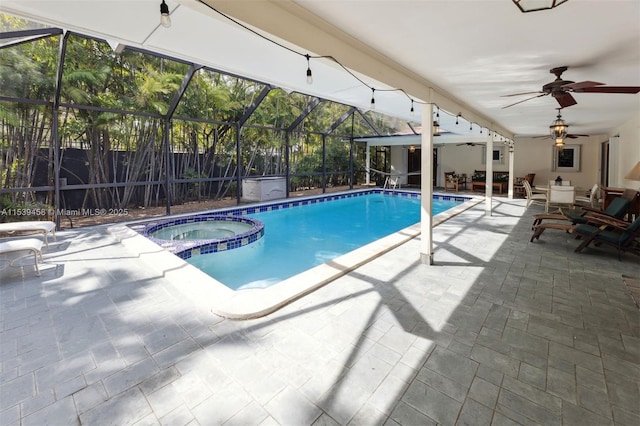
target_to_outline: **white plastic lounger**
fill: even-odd
[[[42,255],[41,250],[43,243],[42,241],[36,238],[27,238],[25,239],[19,239],[3,241],[0,242],[0,255],[21,252],[27,252],[27,253],[12,260],[8,259],[0,259],[0,261],[4,261],[8,262],[8,266],[14,266],[15,262],[33,253],[34,260],[34,264],[37,276],[40,276],[40,272],[38,266],[38,256],[42,262]]]
[[[55,242],[56,238],[55,234],[56,224],[51,221],[24,221],[22,222],[18,222],[0,223],[0,236],[18,236],[34,234],[42,234],[44,240],[45,246],[48,246],[48,239],[47,241],[48,234],[52,234]]]

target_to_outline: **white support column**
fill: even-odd
[[[509,171],[508,194],[508,199],[512,200],[514,195],[513,188],[514,190],[514,156],[515,158],[514,151],[514,146],[513,141],[509,141],[508,146],[507,144],[508,149]]]
[[[420,260],[422,264],[433,265],[433,236],[432,232],[433,226],[432,206],[433,202],[433,104],[427,104],[422,109],[422,124],[421,147],[421,248]]]
[[[365,182],[368,187],[370,183],[370,177],[371,173],[370,168],[370,146],[368,141],[366,144],[365,164],[366,170],[366,178]]]
[[[485,214],[489,216],[492,214],[493,171],[493,138],[490,129],[487,129],[486,150],[486,169],[485,192]]]

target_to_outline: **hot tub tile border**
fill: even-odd
[[[260,221],[256,219],[239,216],[226,215],[221,213],[210,214],[197,215],[165,220],[161,222],[151,222],[142,228],[136,227],[132,228],[147,238],[184,260],[188,259],[196,255],[212,253],[238,248],[256,241],[264,236],[264,224]],[[254,226],[251,230],[236,235],[223,241],[210,239],[206,240],[172,241],[163,240],[155,238],[151,234],[156,231],[171,226],[210,221],[214,220],[245,223],[249,220]]]

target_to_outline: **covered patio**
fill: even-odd
[[[484,144],[484,164],[475,150],[468,170],[482,166],[491,177],[494,146],[504,147],[510,179],[533,171],[547,181],[551,172],[551,142],[533,138],[547,133],[558,106],[555,98],[538,92],[551,78],[549,68],[566,64],[574,81],[598,80],[611,85],[635,85],[640,63],[637,1],[567,2],[552,10],[522,14],[510,0],[486,2],[481,6],[464,1],[387,2],[241,1],[167,1],[172,27],[161,27],[157,0],[132,2],[3,0],[0,12],[42,24],[3,41],[20,44],[32,38],[87,36],[108,44],[113,52],[154,53],[160,62],[175,60],[185,72],[165,110],[135,112],[155,121],[161,159],[169,171],[171,121],[190,78],[237,78],[253,87],[231,121],[191,116],[192,122],[231,128],[227,141],[231,154],[225,161],[244,165],[243,124],[268,96],[293,95],[294,119],[269,127],[282,153],[272,170],[289,180],[322,176],[322,192],[331,172],[354,179],[354,167],[328,167],[294,176],[284,158],[295,151],[291,137],[319,105],[340,104],[331,122],[308,132],[319,146],[350,147],[341,158],[369,160],[370,149],[356,150],[358,139],[400,149],[420,146],[423,211],[420,235],[263,318],[238,321],[211,314],[212,294],[189,292],[193,271],[184,263],[167,262],[167,253],[158,247],[135,250],[112,224],[62,230],[45,251],[40,278],[28,266],[0,270],[0,423],[8,425],[74,424],[377,425],[636,425],[640,423],[640,310],[633,292],[640,274],[639,258],[626,252],[618,262],[615,250],[595,246],[574,254],[578,242],[568,233],[547,231],[539,241],[530,242],[532,215],[544,209],[512,197],[512,180],[506,197],[494,197],[489,177],[484,202],[434,227],[430,203],[434,185],[433,153],[437,143],[454,150],[460,142]],[[573,132],[583,134],[583,168],[571,176],[585,186],[603,178],[611,185],[634,186],[624,175],[640,159],[638,94],[615,95],[576,94],[579,104],[562,110]],[[244,170],[222,178],[164,174],[153,181],[154,189],[175,187],[196,188],[213,182],[236,187],[237,204]],[[6,192],[55,192],[58,204],[69,187],[53,171],[53,180],[36,187],[3,188]],[[379,135],[339,132],[347,117],[367,129],[380,115],[388,119]],[[41,106],[95,113],[96,106],[69,102],[61,105],[54,95]],[[518,92],[534,97],[517,108],[502,108],[523,98],[501,98]],[[91,189],[134,186],[140,183],[104,182]],[[123,120],[136,135],[146,130],[133,120]],[[51,152],[57,152],[64,137],[53,133]],[[16,102],[16,97],[2,92],[1,102]],[[412,133],[390,144],[392,133]],[[131,112],[113,109],[107,115]]]

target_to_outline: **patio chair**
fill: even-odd
[[[528,181],[524,179],[523,184],[525,190],[527,201],[526,207],[528,208],[531,204],[546,205],[547,199],[547,195],[542,193],[533,193],[532,188]]]
[[[587,223],[588,217],[585,217],[592,213],[601,214],[615,218],[623,218],[627,212],[630,202],[628,199],[621,197],[617,197],[609,204],[605,210],[600,210],[584,206],[579,206],[582,212],[563,211],[562,209],[560,213],[549,213],[533,215],[534,221],[532,225],[532,229],[541,224],[543,220],[552,220],[569,221],[573,224],[580,224]]]
[[[554,185],[549,187],[549,192],[546,198],[545,213],[548,213],[550,208],[552,205],[561,206],[573,206],[575,199],[575,187],[571,186],[562,186]]]
[[[599,201],[600,197],[600,185],[597,183],[593,185],[593,186],[588,196],[576,196],[575,199],[576,204],[581,205],[587,205],[593,209]]]
[[[583,241],[574,251],[579,253],[593,242],[594,245],[605,244],[613,246],[617,249],[618,260],[621,260],[621,254],[624,250],[640,256],[640,241],[637,240],[640,235],[640,217],[631,223],[621,220],[600,216],[590,217],[589,223],[585,224],[576,225],[572,232],[583,237]]]
[[[524,185],[524,181],[527,181],[532,188],[532,193],[535,193],[532,186],[535,177],[535,173],[529,173],[523,178],[516,178],[514,181],[514,195],[519,195],[526,199],[526,193]]]

